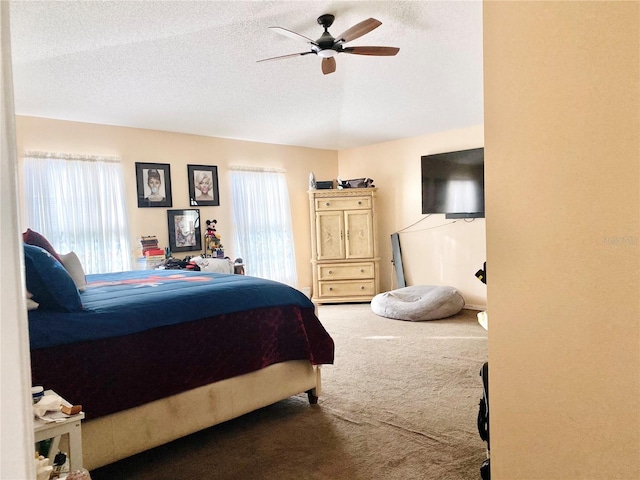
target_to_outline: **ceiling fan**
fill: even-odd
[[[268,27],[277,33],[298,40],[303,40],[311,46],[309,51],[257,60],[261,62],[311,54],[315,54],[322,57],[322,72],[326,75],[334,72],[336,68],[335,54],[342,53],[377,56],[395,56],[400,48],[379,46],[362,46],[346,47],[344,44],[360,37],[380,26],[381,22],[371,17],[353,26],[335,38],[328,32],[328,28],[333,24],[335,17],[331,14],[324,14],[317,18],[317,22],[324,28],[324,33],[315,41],[305,36],[281,27]]]

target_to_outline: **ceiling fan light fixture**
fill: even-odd
[[[331,49],[322,49],[324,50],[319,50],[317,53],[320,57],[324,58],[328,58],[333,57],[339,53],[335,50]]]

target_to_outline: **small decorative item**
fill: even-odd
[[[168,218],[169,247],[172,252],[180,252],[201,250],[200,209],[188,209],[184,210],[167,210]]]
[[[170,170],[170,164],[150,163],[145,163],[135,162],[136,172],[138,207],[172,207],[171,183]]]
[[[333,189],[333,181],[317,181],[316,184],[316,188],[319,189]]]
[[[315,176],[313,172],[312,171],[309,175],[309,190],[313,190],[316,189],[316,180]]]
[[[224,258],[224,248],[221,243],[221,236],[217,233],[216,228],[217,220],[207,220],[206,223],[207,227],[205,235],[205,256],[209,256],[219,258]]]
[[[245,264],[242,258],[236,258],[235,262],[234,263],[234,274],[246,275],[245,274]]]
[[[195,165],[187,165],[188,171],[188,185],[189,189],[190,205],[195,206],[220,206],[218,183],[217,166]]]

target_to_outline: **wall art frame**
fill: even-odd
[[[187,165],[188,175],[189,202],[191,206],[220,206],[219,195],[219,188],[217,166],[207,165],[191,165]]]
[[[182,209],[180,210],[167,210],[169,241],[169,245],[171,252],[177,252],[198,251],[202,249],[200,222],[200,209]]]
[[[138,207],[172,207],[171,179],[170,168],[170,164],[158,163],[149,163],[135,162]]]

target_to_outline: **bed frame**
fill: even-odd
[[[274,403],[300,393],[306,392],[310,403],[315,404],[321,392],[320,366],[312,366],[308,360],[296,360],[271,365],[261,370],[217,382],[139,406],[82,423],[83,457],[83,467],[91,470],[158,446]]]

